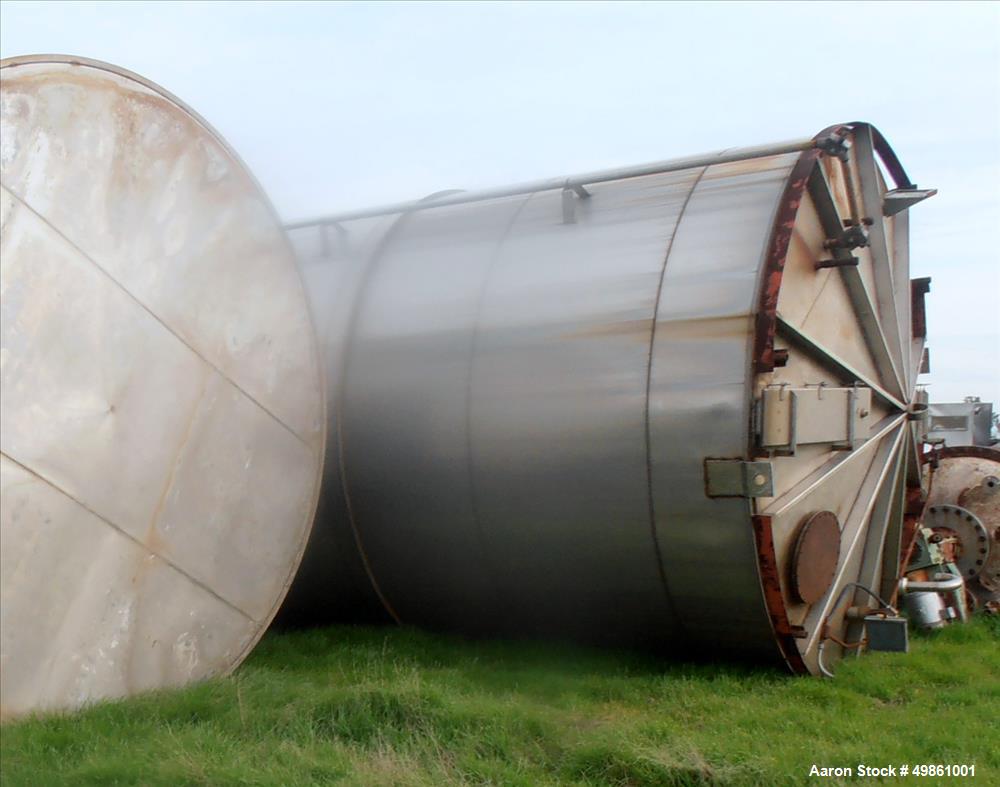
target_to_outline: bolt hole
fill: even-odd
[[[981,565],[983,564],[983,560],[981,559],[980,559],[976,561],[976,565]]]

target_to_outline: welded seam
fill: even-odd
[[[799,321],[800,326],[804,327],[826,289],[835,271],[827,269],[826,276],[820,288],[805,314]]]
[[[123,528],[78,499],[53,481],[12,456],[6,451],[0,451],[0,456],[5,457],[20,468],[49,486],[78,505],[149,554],[155,557],[172,568],[195,585],[237,613],[259,626],[261,622],[232,602],[225,598],[212,588],[183,569],[177,563],[154,550]]]
[[[676,624],[681,630],[686,630],[669,587],[663,561],[663,553],[659,542],[653,489],[652,446],[650,401],[657,320],[660,308],[661,298],[667,267],[674,242],[680,230],[688,205],[705,173],[710,165],[702,168],[693,183],[683,203],[668,244],[656,291],[655,304],[650,327],[649,352],[647,360],[644,415],[645,437],[646,471],[648,510],[651,533],[658,573],[667,603]]]
[[[91,264],[115,286],[127,296],[191,352],[271,418],[303,445],[315,456],[318,452],[312,445],[226,374],[214,363],[203,355],[184,338],[137,297],[86,252],[8,186],[0,183],[20,204]],[[318,459],[322,463],[322,455]]]
[[[385,610],[396,623],[402,625],[402,620],[383,591],[376,577],[358,527],[351,495],[346,462],[346,435],[344,411],[347,388],[347,380],[354,342],[366,292],[373,275],[392,238],[412,212],[397,214],[392,223],[375,245],[360,276],[343,335],[343,352],[339,367],[335,398],[337,458],[345,509],[360,560],[374,592]],[[443,195],[453,193],[458,190],[448,190],[430,194],[423,200],[430,200]]]
[[[472,433],[472,396],[474,372],[474,366],[479,344],[481,318],[487,294],[493,273],[500,259],[504,245],[516,222],[527,205],[539,192],[535,192],[527,195],[515,210],[498,240],[491,259],[484,276],[476,306],[469,352],[468,372],[466,379],[465,412],[465,444],[469,481],[470,499],[472,514],[478,536],[479,546],[495,592],[499,593],[497,578],[499,574],[492,560],[492,553],[487,547],[487,540],[481,517],[480,497],[476,480],[477,476],[474,459]]]

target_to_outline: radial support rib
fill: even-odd
[[[855,130],[855,148],[864,216],[868,221],[868,237],[874,276],[879,317],[888,342],[889,350],[897,370],[905,374],[906,359],[903,354],[904,340],[901,329],[895,291],[894,276],[883,215],[883,203],[871,127],[867,125],[862,125]],[[900,381],[903,388],[903,376]]]
[[[901,465],[906,462],[906,452],[897,447],[892,456],[890,470],[878,493],[868,524],[862,556],[862,562],[857,582],[877,593],[881,591],[883,577],[887,571],[895,575],[899,559],[899,545],[902,529],[904,485]],[[858,640],[863,623],[859,620],[851,623],[847,630],[847,641]],[[854,594],[854,605],[867,605],[871,603],[871,598],[857,589]]]
[[[843,541],[844,545],[835,578],[825,599],[810,610],[804,625],[810,634],[804,650],[808,651],[818,643],[822,628],[821,622],[832,612],[831,608],[845,582],[852,581],[847,576],[857,566],[859,559],[857,552],[865,524],[873,514],[881,491],[890,475],[899,452],[903,430],[899,426],[906,423],[900,418],[895,421],[895,429],[890,429],[880,440],[874,460],[862,484],[856,499],[843,525]]]
[[[827,481],[829,477],[841,470],[848,463],[861,461],[862,457],[870,457],[871,453],[887,434],[898,426],[905,418],[904,413],[883,418],[874,428],[870,438],[853,451],[836,451],[831,459],[815,470],[783,494],[773,500],[761,513],[777,517]]]
[[[777,331],[780,336],[838,375],[848,385],[856,381],[872,389],[873,393],[885,402],[901,411],[906,409],[905,405],[897,398],[886,391],[883,387],[860,372],[812,337],[786,321],[779,314],[777,318]]]
[[[861,327],[865,340],[884,386],[899,399],[904,399],[902,379],[879,321],[877,309],[872,302],[858,268],[850,264],[839,268]],[[843,236],[843,224],[833,196],[821,167],[817,165],[809,176],[808,189],[827,238],[834,241]],[[848,260],[851,256],[850,251],[843,248],[833,247],[831,252],[835,260]],[[893,315],[892,330],[897,331],[896,319]]]

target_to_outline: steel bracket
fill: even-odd
[[[865,247],[869,245],[869,240],[868,235],[864,228],[861,224],[852,224],[844,229],[838,237],[827,239],[824,244],[825,248],[832,250],[838,249],[848,251],[857,248]]]
[[[846,137],[835,134],[831,134],[816,140],[815,146],[827,155],[846,161],[849,153],[849,145]]]
[[[581,184],[571,184],[567,182],[562,191],[562,201],[563,223],[568,224],[576,223],[576,205],[577,201],[589,199],[591,195]]]
[[[766,461],[746,461],[738,459],[705,459],[704,464],[704,472],[706,495],[711,498],[726,497],[738,497],[753,498],[774,496],[772,464]]]
[[[920,189],[914,188],[901,188],[888,191],[883,197],[883,214],[887,217],[892,216],[936,194],[937,189]]]
[[[857,267],[860,262],[859,258],[852,256],[846,256],[844,257],[819,260],[815,262],[814,267],[817,270],[828,268],[845,267],[852,266]]]

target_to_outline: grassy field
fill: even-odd
[[[958,783],[1000,785],[1000,622],[993,618],[916,639],[910,655],[873,654],[841,665],[837,680],[794,678],[744,667],[667,664],[641,656],[544,645],[465,641],[402,630],[340,628],[268,635],[247,663],[230,678],[96,707],[74,715],[43,717],[6,725],[0,731],[3,786],[147,784],[151,785],[494,784],[742,785],[837,784],[837,779],[809,778],[810,765],[976,763],[976,777]],[[910,777],[899,783],[934,785],[947,780]]]

